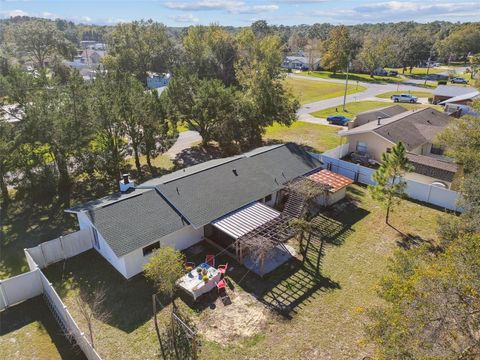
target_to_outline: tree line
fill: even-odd
[[[158,173],[150,161],[171,146],[177,135],[177,124],[181,122],[201,134],[204,145],[214,141],[224,154],[234,154],[260,144],[265,127],[276,121],[288,125],[294,121],[299,102],[283,87],[281,70],[277,67],[282,58],[282,45],[277,35],[256,36],[249,27],[235,35],[217,26],[193,27],[183,34],[180,44],[176,43],[164,25],[150,21],[143,21],[117,25],[107,36],[109,51],[93,82],[85,81],[76,70],[72,70],[60,62],[45,63],[45,59],[63,58],[65,37],[54,29],[52,23],[44,20],[33,20],[8,29],[4,46],[19,58],[23,56],[32,60],[37,71],[33,73],[26,72],[14,61],[7,61],[1,69],[0,83],[2,112],[13,121],[0,120],[0,184],[3,200],[8,202],[10,186],[30,199],[48,202],[54,197],[58,197],[62,204],[69,204],[72,187],[98,179],[106,179],[114,186],[127,167],[126,161],[132,157],[139,179],[146,175],[141,165],[142,156],[146,161],[149,175],[154,176]],[[144,87],[148,71],[169,71],[174,74],[170,85],[161,95]]]

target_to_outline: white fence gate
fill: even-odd
[[[93,248],[92,234],[87,228],[55,239],[50,241],[44,242],[33,248],[25,249],[25,252],[28,252],[34,262],[40,269],[56,262],[67,259],[90,249]]]
[[[324,167],[334,172],[345,176],[357,182],[368,185],[376,185],[372,177],[375,170],[339,159],[348,153],[348,144],[345,144],[322,154],[310,153],[316,158],[320,159],[323,163]],[[447,189],[440,188],[429,184],[422,183],[408,179],[404,179],[406,183],[406,192],[409,198],[435,205],[447,209],[455,211],[462,211],[458,204],[460,193]]]

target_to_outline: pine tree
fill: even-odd
[[[386,208],[386,223],[389,224],[389,216],[392,208],[405,194],[406,183],[403,179],[404,174],[413,170],[412,164],[410,165],[406,156],[406,149],[402,142],[400,142],[392,148],[390,152],[383,153],[381,165],[373,175],[373,179],[377,184],[373,186],[369,186],[369,191],[374,199],[383,203]]]

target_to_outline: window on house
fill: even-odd
[[[155,250],[160,248],[160,244],[161,243],[157,242],[152,244],[148,246],[147,246],[142,249],[143,253],[143,256],[146,256],[150,254]]]
[[[265,198],[265,203],[271,201],[272,199],[272,195],[270,194],[271,195],[267,195]]]
[[[94,244],[97,249],[100,249],[98,234],[97,230],[93,227],[92,226],[92,231],[94,240]]]
[[[431,148],[430,153],[438,155],[443,155],[445,150],[444,146],[440,145],[438,145],[432,144]]]
[[[367,151],[367,143],[365,142],[359,142],[361,141],[357,142],[356,151],[360,153],[366,153]]]

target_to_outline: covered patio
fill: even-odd
[[[281,230],[277,225],[284,223],[285,215],[274,209],[259,202],[254,202],[218,219],[210,224],[205,230],[205,236],[207,241],[232,257],[253,272],[261,276],[274,270],[294,256],[294,250],[290,247],[281,243],[277,245],[270,247],[267,255],[262,263],[256,260],[245,240],[250,238],[252,234],[264,234],[267,228],[269,234],[276,233]],[[290,238],[294,234],[290,232],[289,234]],[[271,242],[265,239],[265,244]]]

